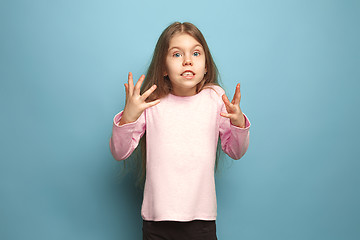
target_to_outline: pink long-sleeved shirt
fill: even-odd
[[[113,120],[113,132],[110,142],[110,149],[115,159],[120,160],[128,158],[137,146],[141,137],[146,132],[147,147],[146,158],[146,179],[141,213],[143,220],[161,221],[165,220],[174,221],[189,221],[197,219],[206,220],[216,220],[217,212],[217,207],[214,172],[218,139],[220,135],[222,150],[233,159],[240,159],[245,153],[249,144],[249,133],[250,123],[245,114],[245,128],[240,128],[231,124],[229,119],[220,116],[220,112],[227,112],[221,97],[225,90],[218,86],[213,86],[212,89],[207,88],[195,95],[187,97],[181,97],[170,94],[163,98],[159,104],[145,110],[141,116],[134,122],[118,126],[123,112],[116,114]]]

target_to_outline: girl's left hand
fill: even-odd
[[[230,119],[231,124],[241,128],[245,128],[245,118],[241,110],[240,105],[241,96],[240,89],[240,83],[238,83],[236,87],[235,93],[232,101],[230,102],[226,94],[223,94],[222,97],[224,103],[226,107],[227,113],[220,113],[221,116],[225,117]]]

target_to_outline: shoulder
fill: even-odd
[[[204,94],[208,100],[209,101],[215,104],[220,107],[221,107],[223,103],[222,96],[225,92],[223,88],[221,86],[212,84],[211,85],[207,85],[203,87]]]
[[[221,86],[212,84],[210,85],[208,85],[204,86],[203,90],[201,91],[205,91],[209,92],[210,95],[214,95],[214,94],[219,97],[221,98],[222,96],[225,92],[223,88]]]

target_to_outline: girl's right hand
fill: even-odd
[[[146,98],[156,89],[156,85],[154,85],[146,91],[140,96],[140,89],[143,82],[146,76],[142,74],[135,86],[134,86],[132,73],[129,72],[128,77],[128,83],[125,83],[126,95],[126,101],[123,113],[119,123],[121,125],[128,123],[135,122],[140,116],[144,110],[155,105],[161,101],[158,99],[151,102],[145,102]]]

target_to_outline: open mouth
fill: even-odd
[[[185,71],[180,75],[186,77],[191,77],[195,75],[195,73],[190,70],[187,70]]]

